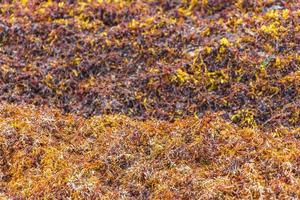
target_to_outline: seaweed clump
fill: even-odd
[[[138,119],[156,119],[171,120],[191,116],[200,116],[208,112],[217,112],[224,111],[231,118],[242,110],[250,110],[256,124],[270,127],[278,125],[291,126],[299,126],[299,52],[299,1],[257,0],[253,1],[241,0],[208,0],[196,1],[192,0],[176,1],[161,0],[157,1],[50,1],[23,0],[25,1],[6,1],[0,4],[0,43],[1,47],[0,98],[1,102],[20,103],[24,102],[38,106],[45,105],[60,109],[66,113],[75,113],[86,117],[105,114],[123,114]]]
[[[2,0],[0,4],[0,198],[7,199],[154,199],[300,199],[300,143],[300,54],[300,0],[138,0],[134,1],[128,0]]]
[[[25,106],[1,105],[0,110],[0,156],[1,160],[0,171],[1,176],[0,183],[2,197],[25,198],[83,198],[88,199],[95,198],[120,199],[208,199],[215,198],[228,199],[237,197],[247,199],[270,198],[279,199],[299,197],[300,185],[300,167],[299,129],[288,129],[283,127],[268,132],[254,128],[242,128],[227,122],[221,117],[222,113],[207,114],[200,119],[192,117],[171,122],[163,121],[138,121],[122,115],[115,115],[96,117],[87,119],[73,115],[62,115],[59,110],[40,109]]]

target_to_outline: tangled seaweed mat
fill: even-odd
[[[217,114],[207,114],[200,119],[190,118],[177,120],[172,123],[165,121],[140,121],[118,115],[95,117],[87,119],[73,115],[61,115],[60,111],[46,110],[42,111],[33,107],[9,105],[2,105],[0,109],[0,150],[1,172],[0,190],[3,197],[38,198],[43,197],[47,199],[51,197],[64,198],[70,197],[90,199],[94,198],[113,199],[123,198],[134,199],[228,199],[236,197],[243,199],[255,199],[259,198],[272,199],[298,198],[300,194],[300,139],[299,129],[278,128],[269,133],[258,129],[242,128],[227,122]]]
[[[300,129],[300,22],[300,0],[141,0],[69,0],[65,1],[43,0],[0,0],[0,199],[28,199],[53,198],[96,199],[300,199]]]
[[[207,112],[225,111],[224,117],[244,126],[252,126],[256,125],[273,126],[277,124],[294,127],[300,125],[300,70],[300,45],[299,0],[204,0],[200,1],[192,0],[175,1],[171,0],[133,1],[106,0],[108,1],[54,1],[24,0],[20,1],[4,1],[0,6],[0,100],[12,103],[29,103],[37,105],[47,105],[61,109],[65,112],[89,116],[105,114],[122,114],[139,119],[148,119],[152,118],[168,120],[196,115],[200,117]]]

